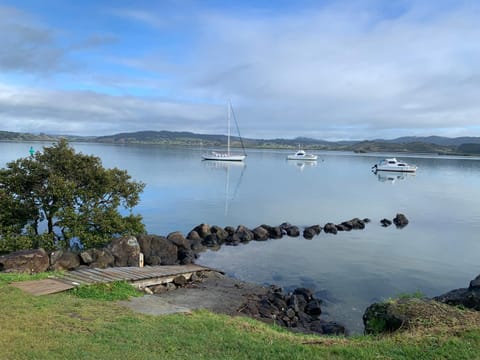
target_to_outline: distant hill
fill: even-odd
[[[389,140],[377,140],[382,142],[403,143],[426,143],[439,145],[444,146],[459,146],[463,144],[480,144],[480,137],[461,137],[451,138],[438,136],[418,137],[412,136],[414,137],[400,137],[395,139]]]
[[[432,153],[446,155],[480,155],[480,137],[463,137],[451,138],[435,136],[427,137],[402,137],[394,139],[379,139],[367,141],[328,141],[303,137],[299,137],[292,139],[259,139],[247,138],[243,139],[244,146],[251,148],[272,148],[295,149],[299,146],[307,150],[336,150],[351,151],[359,153],[378,152]],[[121,144],[154,144],[187,146],[224,147],[227,142],[227,135],[199,134],[188,132],[160,131],[143,131],[127,133],[120,133],[106,136],[90,137],[21,133],[4,131],[0,131],[0,141],[54,141],[62,137],[66,138],[70,141]],[[232,147],[241,147],[239,137],[231,137]]]

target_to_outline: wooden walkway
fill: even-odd
[[[55,293],[64,291],[80,285],[99,283],[105,283],[117,281],[127,281],[137,288],[167,283],[173,281],[176,277],[181,275],[188,279],[197,271],[210,271],[213,269],[197,265],[192,264],[188,265],[156,266],[134,267],[118,267],[103,269],[92,269],[88,268],[65,272],[63,276],[59,277],[33,281],[27,281],[12,283],[11,285],[21,289],[33,295],[42,295]]]

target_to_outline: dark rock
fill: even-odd
[[[178,276],[173,279],[173,283],[178,287],[181,287],[186,285],[188,281],[187,280],[183,275],[179,275],[181,276]]]
[[[157,285],[153,286],[150,287],[151,291],[155,294],[160,294],[166,292],[167,290],[166,286],[162,284]]]
[[[352,228],[356,230],[360,230],[365,228],[365,222],[362,220],[358,218],[353,218],[355,219],[350,220],[351,225],[352,223]]]
[[[56,260],[51,264],[50,269],[57,271],[72,270],[77,269],[80,265],[80,259],[79,255],[70,251],[61,251],[61,254],[57,254],[51,258],[53,258]]]
[[[403,214],[397,214],[393,220],[393,221],[397,228],[402,228],[406,226],[409,222],[405,215]]]
[[[317,321],[312,322],[310,328],[313,332],[322,334],[327,335],[348,335],[346,328],[342,325],[336,322],[329,322],[321,320],[317,320]]]
[[[389,220],[385,218],[380,221],[380,222],[383,227],[387,227],[391,225],[392,223],[393,222]]]
[[[103,269],[114,266],[115,259],[114,257],[108,249],[91,249],[87,251],[91,254],[93,260],[89,265],[90,268],[99,268]]]
[[[343,224],[336,224],[335,226],[338,232],[339,231],[350,231],[351,229],[351,227],[344,226]]]
[[[114,264],[118,267],[127,266],[134,266],[136,267],[140,265],[140,252],[141,252],[139,243],[136,237],[132,236],[123,237],[114,239],[109,243],[107,247],[115,258]]]
[[[174,265],[179,262],[178,257],[178,247],[166,238],[162,236],[152,235],[148,235],[144,234],[137,237],[140,247],[141,251],[144,255],[144,259],[145,265],[149,265],[153,266],[158,265]]]
[[[441,302],[449,305],[458,306],[460,305],[475,310],[480,311],[480,289],[476,288],[472,289],[468,288],[460,288],[448,292],[439,296],[433,298],[433,300]]]
[[[259,226],[252,230],[252,231],[254,235],[254,240],[260,241],[264,241],[269,239],[269,234],[268,230],[262,227],[263,226]]]
[[[235,233],[233,234],[228,236],[226,240],[225,239],[225,244],[235,246],[241,243],[241,241],[240,237],[236,234]]]
[[[293,292],[294,295],[301,295],[307,302],[312,300],[313,298],[313,293],[310,289],[302,287],[303,288],[296,288]]]
[[[205,237],[211,233],[210,226],[210,225],[202,223],[193,229],[193,230],[197,232],[199,236],[203,239],[205,239]]]
[[[280,226],[281,229],[285,231],[289,228],[293,226],[291,224],[287,222],[283,222]]]
[[[11,272],[20,272],[32,274],[46,271],[49,267],[49,257],[47,253],[42,249],[34,249],[32,250],[23,250],[11,253],[0,257],[0,271]]]
[[[290,226],[285,229],[286,234],[291,237],[298,237],[300,235],[300,231],[298,226]]]
[[[203,239],[202,244],[207,247],[217,247],[219,244],[219,239],[217,234],[211,233],[207,235],[205,235],[207,236]]]
[[[198,231],[193,230],[189,232],[187,236],[187,240],[189,240],[191,242],[201,242],[202,238],[200,236],[197,232]]]
[[[235,233],[238,237],[242,243],[248,242],[255,239],[255,234],[251,230],[246,227],[242,225],[239,225],[236,230]]]
[[[325,224],[323,229],[325,233],[337,234],[337,230],[336,226],[332,223],[329,223]]]
[[[315,225],[307,227],[306,227],[303,232],[303,237],[306,239],[311,239],[316,235],[320,234],[320,233],[322,229],[320,226],[321,225]]]
[[[353,225],[352,221],[345,221],[341,223],[341,225],[345,231],[351,231],[353,229]],[[337,230],[339,230],[339,226],[337,224]]]
[[[177,254],[178,258],[178,261],[180,265],[185,265],[194,263],[195,258],[195,254],[192,250],[184,249],[179,249]]]
[[[316,299],[312,299],[306,304],[305,309],[305,313],[312,316],[320,316],[321,312],[321,300]]]
[[[364,218],[363,221],[365,224],[368,223],[372,222],[370,221],[372,220],[368,218]]]
[[[475,279],[471,280],[469,286],[469,290],[480,290],[480,275],[478,275]]]
[[[190,243],[184,236],[181,232],[173,232],[168,235],[167,236],[167,240],[171,242],[173,244],[179,249],[190,249],[191,247]]]
[[[227,231],[220,227],[216,225],[215,225],[211,227],[211,233],[216,234],[217,236],[218,241],[220,244],[224,242],[226,242],[225,241],[229,235],[229,234]]]
[[[235,232],[235,228],[231,226],[227,226],[223,229],[229,234],[227,235],[232,236]]]
[[[267,230],[269,238],[274,239],[279,239],[283,237],[283,232],[280,226],[276,227],[274,227],[264,224],[262,224],[261,227]]]

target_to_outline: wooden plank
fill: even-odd
[[[16,282],[9,284],[31,294],[36,296],[41,295],[51,294],[68,290],[73,288],[75,286],[66,284],[55,279],[45,279],[41,280],[29,281]]]

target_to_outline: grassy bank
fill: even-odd
[[[245,318],[232,318],[203,311],[187,315],[149,316],[134,313],[110,301],[101,300],[102,296],[92,295],[96,299],[79,297],[72,293],[63,293],[37,297],[31,296],[7,284],[15,278],[0,273],[0,359],[414,359],[480,359],[480,330],[475,327],[430,327],[428,331],[416,329],[409,332],[387,337],[367,337],[341,338],[298,335]]]

